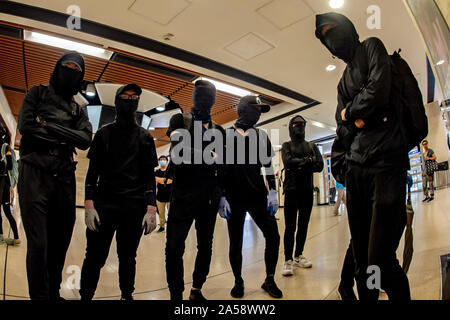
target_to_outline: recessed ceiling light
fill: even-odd
[[[334,65],[328,65],[326,68],[327,71],[334,71],[336,68],[336,66]]]
[[[437,62],[436,65],[437,66],[442,65],[446,62],[443,60],[441,60]]]
[[[330,7],[334,9],[336,9],[341,8],[344,4],[344,0],[330,0],[329,3]]]
[[[91,83],[87,85],[86,90],[86,95],[90,97],[94,97],[96,94],[96,90],[94,84]]]
[[[148,130],[153,131],[156,129],[153,127],[149,127]]]
[[[165,106],[160,106],[155,109],[160,112],[165,111],[166,107],[165,109]]]

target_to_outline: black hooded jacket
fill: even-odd
[[[407,156],[393,108],[389,104],[391,88],[391,59],[382,41],[377,38],[369,38],[361,43],[353,23],[345,16],[335,13],[329,13],[316,16],[316,35],[332,54],[337,56],[346,62],[347,66],[338,85],[338,104],[336,112],[338,143],[335,147],[345,150],[347,159],[351,163],[362,165],[369,165],[373,167],[400,166],[407,166]],[[346,49],[336,53],[326,40],[327,36],[336,38],[338,42],[346,43]],[[324,38],[321,33],[321,28],[325,25],[337,26],[336,30],[331,29]],[[357,119],[362,119],[366,125],[362,129],[358,129],[354,124]],[[347,121],[342,121],[341,112],[346,109],[345,117]]]
[[[56,92],[54,85],[47,86],[41,85],[32,87],[25,97],[19,115],[18,128],[22,136],[20,147],[21,160],[44,170],[52,172],[73,171],[75,168],[72,157],[75,147],[84,150],[90,146],[92,135],[92,127],[86,114],[78,104],[74,101],[72,96],[62,96]],[[61,62],[67,57],[65,53],[58,61],[51,79],[51,83],[55,83],[55,75],[61,67]],[[81,81],[84,74],[84,63],[82,63]]]
[[[282,155],[282,159],[284,166],[285,174],[283,190],[284,192],[292,190],[302,190],[304,189],[313,190],[313,173],[322,171],[324,166],[323,159],[318,147],[313,143],[304,140],[304,137],[298,137],[294,135],[292,124],[297,117],[294,117],[289,124],[289,130],[291,141],[283,143],[281,151]]]
[[[156,205],[156,190],[154,169],[157,165],[157,158],[154,140],[150,133],[135,122],[129,122],[126,126],[120,123],[122,119],[118,115],[114,122],[104,126],[96,132],[90,149],[87,156],[90,161],[85,183],[85,200],[99,201],[112,205],[126,201],[131,201],[138,204]],[[116,97],[121,94],[125,86],[123,86],[116,91]]]

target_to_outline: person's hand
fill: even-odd
[[[218,212],[221,217],[227,220],[230,218],[231,212],[231,208],[226,198],[227,197],[221,197],[220,201],[219,202],[219,207]]]
[[[355,125],[358,129],[362,129],[365,125],[364,121],[362,119],[358,119],[355,121]]]
[[[36,118],[36,122],[43,127],[47,126],[46,125],[46,122],[44,118],[39,115]]]
[[[270,213],[271,216],[274,216],[278,210],[279,206],[279,205],[277,197],[277,191],[273,189],[269,191],[268,198],[268,209]]]
[[[341,112],[341,118],[344,122],[347,121],[346,116],[345,118],[346,109],[343,109]]]
[[[98,232],[97,224],[100,225],[100,219],[98,214],[93,205],[93,201],[92,200],[88,200],[86,201],[85,202],[85,223],[88,229],[92,231]]]
[[[156,229],[156,207],[154,206],[147,206],[147,212],[143,218],[142,227],[144,230],[144,235],[148,235]]]

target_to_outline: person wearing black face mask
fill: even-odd
[[[183,257],[185,246],[185,242],[192,224],[195,220],[195,226],[197,233],[197,245],[198,249],[193,276],[193,282],[189,299],[199,301],[206,300],[201,291],[203,285],[208,275],[211,261],[213,236],[220,198],[224,188],[223,181],[223,165],[216,161],[209,163],[205,162],[203,156],[200,163],[196,163],[194,154],[203,152],[210,143],[202,140],[208,129],[214,129],[225,138],[225,132],[223,128],[211,121],[211,110],[216,98],[216,89],[212,83],[204,80],[198,80],[195,84],[193,95],[194,108],[188,113],[175,115],[171,118],[167,134],[171,139],[171,171],[165,176],[173,180],[170,209],[167,223],[166,266],[167,278],[170,294],[172,300],[182,300],[184,288],[184,276]],[[178,147],[180,143],[190,151],[190,161],[178,161],[179,154],[172,154],[175,147]],[[184,139],[179,142],[174,138],[182,128],[188,131],[191,138],[191,144]],[[195,139],[203,141],[196,146]]]
[[[282,159],[286,174],[283,189],[285,196],[285,204],[284,209],[286,230],[284,234],[285,262],[283,273],[284,276],[290,276],[294,275],[293,267],[309,268],[313,265],[307,258],[302,255],[306,239],[309,222],[313,204],[313,172],[322,172],[324,165],[322,155],[315,144],[305,141],[305,134],[306,122],[304,118],[300,116],[296,116],[289,122],[289,130],[291,141],[283,143],[281,151],[282,155]],[[294,249],[294,239],[296,228],[297,232],[295,239],[296,244],[295,255],[293,257]]]
[[[81,273],[80,292],[81,300],[91,300],[94,295],[102,268],[106,261],[114,234],[116,234],[117,250],[119,261],[119,278],[122,300],[133,300],[134,287],[136,268],[136,255],[143,229],[146,235],[152,232],[156,227],[156,192],[154,169],[157,165],[156,151],[153,139],[149,132],[137,125],[135,116],[142,90],[135,84],[129,84],[118,88],[116,95],[116,120],[97,131],[88,154],[90,161],[85,184],[85,214],[87,245],[86,254]]]
[[[254,128],[262,112],[270,112],[270,106],[262,103],[258,96],[246,96],[241,99],[237,107],[238,119],[232,128],[227,130],[227,137],[233,137],[233,145],[227,144],[226,189],[219,206],[219,214],[227,220],[230,243],[229,257],[236,283],[231,291],[231,296],[235,298],[242,298],[244,294],[244,281],[242,277],[242,248],[245,218],[248,211],[255,223],[261,230],[266,240],[265,260],[266,268],[266,280],[261,287],[275,298],[282,298],[282,293],[275,283],[274,278],[278,256],[280,240],[275,214],[278,209],[278,203],[275,178],[271,160],[274,155],[270,140],[265,132]],[[268,192],[264,179],[265,175],[269,188]],[[261,172],[264,167],[264,174]]]
[[[92,135],[92,127],[86,114],[72,97],[80,90],[85,70],[84,60],[78,52],[71,51],[62,55],[56,64],[48,86],[41,85],[31,88],[24,99],[19,115],[18,128],[21,134],[18,191],[22,219],[27,241],[27,271],[30,299],[60,299],[59,292],[66,252],[69,246],[75,221],[75,171],[76,163],[73,159],[74,147],[85,150],[90,146]]]
[[[406,170],[409,165],[408,152],[403,141],[401,130],[390,98],[392,77],[391,60],[382,41],[377,38],[369,38],[361,43],[353,23],[346,17],[336,13],[327,13],[316,16],[316,36],[333,55],[343,60],[347,65],[338,86],[338,104],[336,112],[337,136],[332,148],[332,154],[341,154],[345,161],[332,156],[332,166],[341,162],[340,177],[347,187],[347,206],[354,258],[356,263],[356,279],[359,299],[364,300],[377,300],[379,293],[378,288],[370,289],[366,285],[369,275],[367,271],[368,266],[375,265],[380,268],[381,286],[392,300],[411,300],[408,280],[396,257],[396,251],[406,223],[405,190]]]

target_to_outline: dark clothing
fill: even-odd
[[[25,162],[19,161],[19,174],[18,189],[22,220],[27,240],[27,260],[26,258],[29,292],[31,300],[53,300],[59,298],[59,292],[66,253],[71,240],[75,219],[75,173],[51,174],[46,172]]]
[[[2,205],[5,215],[8,220],[14,236],[14,239],[19,239],[19,236],[16,222],[11,212],[11,208],[10,197],[11,197],[10,190],[10,185],[9,178],[7,174],[3,175],[0,175],[0,198],[1,202],[0,203]],[[0,234],[3,234],[3,230],[2,223],[1,212],[0,214]]]
[[[244,203],[234,202],[230,202],[231,212],[232,212],[228,221],[228,229],[230,244],[229,257],[235,279],[237,283],[243,283],[241,272],[242,270],[242,249],[244,228],[246,213],[248,211],[253,220],[262,232],[265,238],[266,243],[265,254],[264,258],[266,267],[266,276],[273,276],[275,273],[278,257],[280,241],[276,219],[267,211],[267,199],[265,196],[258,198],[247,198]]]
[[[70,243],[75,219],[75,170],[76,164],[73,160],[74,147],[85,150],[90,146],[92,135],[92,127],[86,114],[65,89],[76,90],[81,84],[84,67],[81,56],[72,52],[62,56],[58,62],[51,80],[53,84],[47,87],[42,85],[31,88],[25,97],[19,115],[18,128],[21,134],[18,192],[22,219],[27,241],[27,270],[30,299],[58,299],[66,252]],[[72,82],[72,88],[66,88],[54,79],[62,79],[59,71],[62,67],[61,62],[66,58],[78,61],[83,70],[77,83]],[[58,90],[53,89],[57,86]]]
[[[381,286],[387,293],[390,300],[410,300],[410,293],[408,280],[396,257],[396,251],[406,223],[405,191],[406,170],[401,168],[388,168],[384,169],[374,168],[365,168],[354,165],[349,167],[346,175],[347,191],[347,206],[353,249],[356,265],[356,280],[360,299],[378,299],[378,290],[369,290],[366,285],[367,277],[367,267],[373,265],[379,266],[381,271]]]
[[[170,292],[172,297],[176,296],[184,291],[184,277],[183,256],[185,249],[185,241],[194,220],[197,238],[197,254],[193,276],[193,287],[201,289],[206,279],[209,272],[212,253],[213,236],[218,208],[218,204],[220,196],[220,190],[216,185],[210,185],[198,186],[197,188],[187,189],[174,188],[172,192],[172,196],[167,225],[166,260],[166,266],[167,280]],[[210,188],[217,189],[212,193]]]
[[[114,202],[106,204],[100,201],[96,201],[94,205],[99,215],[101,223],[98,227],[99,231],[97,232],[86,229],[87,244],[86,255],[81,272],[80,295],[83,300],[91,300],[96,290],[101,270],[107,259],[114,234],[116,233],[117,251],[119,262],[119,285],[123,296],[130,296],[134,291],[136,267],[136,255],[142,233],[142,221],[146,211],[146,207],[145,203],[127,202],[121,202],[110,200]]]
[[[267,199],[268,192],[264,177],[265,175],[269,190],[276,190],[276,184],[273,172],[271,159],[274,155],[270,140],[264,131],[256,129],[250,129],[247,131],[248,135],[244,136],[237,132],[235,128],[227,129],[227,135],[234,134],[233,146],[227,144],[226,156],[227,154],[226,176],[225,180],[226,186],[225,194],[229,202],[239,202],[246,203],[247,199]],[[261,159],[260,154],[264,154],[265,159]],[[241,150],[239,145],[245,146]]]
[[[224,189],[223,166],[215,162],[211,164],[205,163],[203,157],[200,164],[183,163],[179,164],[173,163],[174,159],[172,154],[171,173],[167,176],[173,180],[172,189],[172,195],[167,226],[166,261],[167,280],[172,298],[179,297],[184,289],[183,257],[185,246],[185,241],[194,220],[197,233],[197,246],[198,250],[193,277],[193,287],[200,289],[205,281],[209,271],[212,252],[213,233],[217,214],[219,201]],[[169,138],[173,131],[183,128],[188,130],[191,134],[191,144],[184,143],[183,147],[190,148],[190,161],[194,162],[194,153],[202,153],[210,142],[203,142],[200,149],[195,149],[195,131],[202,135],[206,131],[200,123],[194,123],[195,114],[176,114],[171,119],[167,134]],[[225,133],[222,127],[209,121],[209,127],[219,130],[223,135],[223,141],[225,141]],[[181,142],[172,141],[172,149]],[[205,119],[208,117],[200,117]]]
[[[156,206],[155,183],[154,168],[157,164],[156,150],[152,136],[144,129],[136,125],[126,129],[121,128],[116,121],[101,128],[96,134],[91,147],[87,156],[90,160],[89,169],[86,177],[85,192],[85,200],[95,200],[120,199],[124,201],[145,201],[149,205]]]
[[[285,194],[285,203],[284,208],[285,222],[284,245],[285,261],[293,260],[294,246],[294,235],[296,245],[294,258],[302,255],[307,236],[307,232],[313,205],[313,189],[306,186],[302,187],[300,186],[296,189],[287,191]],[[298,233],[295,235],[296,228]]]
[[[313,172],[322,172],[324,165],[322,156],[316,145],[307,141],[297,142],[290,141],[283,143],[281,151],[285,170],[285,177],[283,190],[286,194],[287,191],[294,190],[300,185],[313,189]]]
[[[157,189],[156,200],[160,202],[164,202],[165,203],[170,201],[171,191],[172,186],[169,184],[163,183],[165,184],[158,183],[157,185]],[[155,177],[165,178],[166,170],[162,171],[163,170],[159,169],[155,172]]]
[[[353,252],[352,242],[350,239],[350,243],[345,256],[343,265],[341,273],[341,280],[339,286],[339,287],[348,288],[352,288],[352,290],[354,286],[355,272],[356,272],[355,268],[355,264]]]

